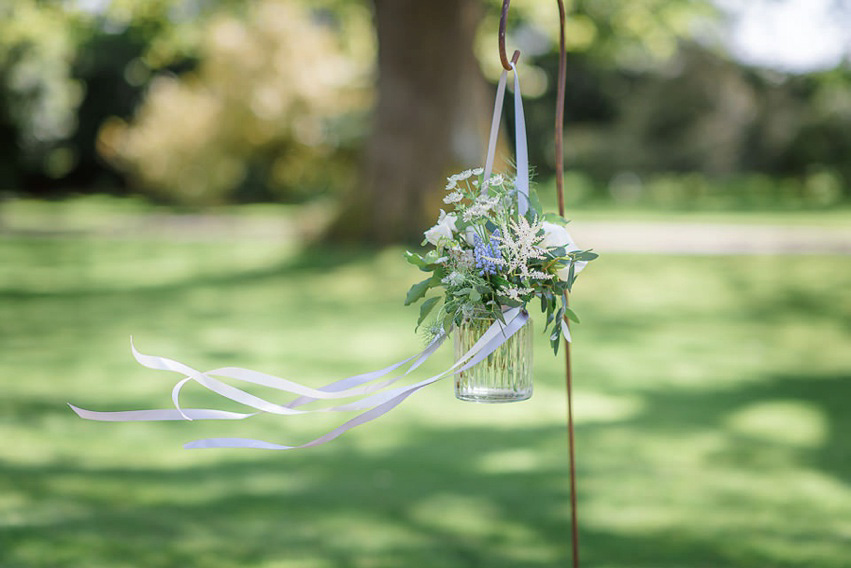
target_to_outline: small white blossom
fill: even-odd
[[[530,224],[524,216],[516,220],[511,220],[508,226],[502,226],[502,236],[494,236],[500,243],[500,249],[506,264],[508,273],[515,273],[522,278],[535,278],[531,275],[536,272],[529,269],[530,260],[545,258],[544,249],[538,245],[544,237],[536,234],[541,231],[541,223],[537,222]]]
[[[484,171],[483,168],[475,168],[472,170],[472,174],[477,176],[482,175],[483,171]]]
[[[458,178],[456,179],[461,180],[465,180],[469,178],[473,175],[473,171],[469,169],[465,170],[459,174],[457,174]]]
[[[502,186],[505,180],[502,174],[494,174],[489,179],[484,181],[483,186],[484,187],[498,186]]]
[[[442,279],[441,282],[450,286],[458,286],[462,284],[464,280],[464,276],[457,271],[453,271],[447,276]]]
[[[480,205],[475,204],[465,210],[462,217],[465,222],[469,222],[476,218],[481,217],[487,215],[487,210]]]
[[[528,277],[532,279],[541,280],[550,280],[554,276],[541,271],[535,270],[528,270]]]
[[[456,188],[457,184],[457,180],[453,177],[447,178],[448,182],[445,187],[445,190],[452,190]]]
[[[463,195],[458,191],[454,191],[446,195],[443,199],[444,203],[450,204],[459,202],[463,199]]]
[[[525,296],[533,292],[533,288],[527,288],[511,286],[506,287],[501,287],[502,293],[511,299],[517,301],[522,301],[522,296]]]

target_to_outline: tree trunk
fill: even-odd
[[[359,182],[354,190],[344,198],[340,214],[331,226],[329,237],[333,239],[383,244],[392,242],[421,240],[423,231],[433,224],[444,193],[444,177],[456,169],[464,169],[483,164],[491,108],[491,93],[473,53],[473,42],[481,14],[480,0],[374,0],[378,40],[378,98],[371,135],[367,143]]]

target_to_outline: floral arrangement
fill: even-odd
[[[565,228],[568,221],[552,213],[542,214],[540,204],[533,189],[528,196],[518,194],[514,181],[498,173],[484,180],[482,167],[449,176],[443,202],[455,208],[450,214],[441,210],[437,224],[427,230],[422,244],[435,247],[423,255],[406,251],[406,260],[432,276],[410,287],[404,305],[410,305],[424,298],[431,288],[443,288],[443,295],[427,298],[421,306],[417,327],[426,322],[427,333],[434,335],[475,318],[492,318],[503,321],[502,312],[507,307],[525,307],[534,297],[539,298],[553,350],[557,353],[564,327],[564,316],[578,323],[578,317],[566,304],[564,291],[570,291],[578,274],[597,254],[577,247]],[[521,214],[521,202],[525,211]]]

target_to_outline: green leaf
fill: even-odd
[[[442,324],[443,330],[448,334],[453,324],[454,318],[454,313],[448,313],[444,316]]]
[[[567,225],[570,222],[557,214],[552,212],[547,212],[549,213],[544,214],[543,219],[548,222],[549,222],[563,226]]]
[[[419,254],[413,253],[409,251],[405,251],[404,254],[405,259],[410,263],[418,267],[423,268],[426,266],[426,262]]]
[[[470,301],[475,302],[479,302],[481,299],[481,295],[477,290],[473,289],[470,290],[469,297]]]
[[[429,265],[433,265],[441,257],[436,250],[430,250],[423,258],[424,262]]]
[[[540,200],[537,194],[537,191],[533,188],[529,188],[529,200],[530,211],[532,211],[534,215],[539,216],[539,212],[543,210]],[[545,220],[547,215],[544,215]]]
[[[405,303],[406,306],[411,304],[422,298],[431,285],[433,277],[427,279],[415,284],[410,288],[406,296]]]
[[[440,299],[439,297],[433,297],[428,299],[421,305],[419,317],[417,323],[417,328],[419,327],[429,314]]]
[[[578,324],[579,323],[581,323],[579,318],[577,314],[571,309],[569,307],[565,307],[565,311],[564,312],[566,316],[569,320],[573,321]]]
[[[590,251],[582,251],[574,253],[573,257],[578,261],[591,261],[599,257],[599,255],[589,250]]]

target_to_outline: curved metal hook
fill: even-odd
[[[500,21],[498,38],[499,40],[499,50],[500,58],[503,68],[508,71],[512,70],[506,55],[505,42],[506,25],[507,17],[510,5],[510,0],[504,0],[503,3]],[[520,55],[520,50],[515,50],[510,62],[516,64]]]

